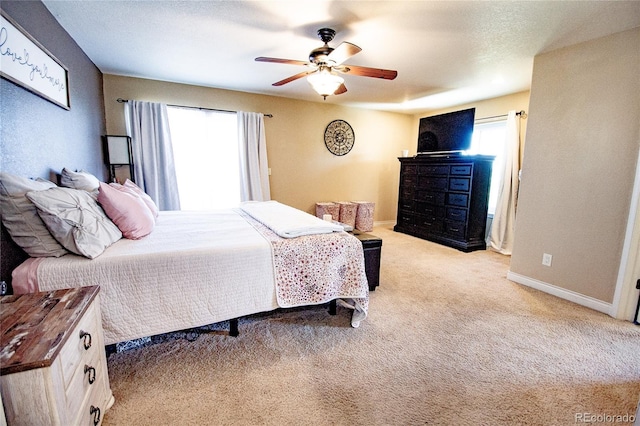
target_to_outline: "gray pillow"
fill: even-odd
[[[51,182],[43,180],[36,181],[0,171],[0,208],[3,223],[13,240],[31,257],[58,257],[68,253],[53,237],[38,214],[36,207],[26,196],[26,192],[46,190],[57,186]]]
[[[112,221],[108,219],[102,209],[87,191],[56,187],[43,191],[28,192],[26,197],[33,202],[37,208],[40,216],[53,236],[67,249],[72,252],[92,259],[102,254],[105,249],[115,242],[122,238],[122,233]]]

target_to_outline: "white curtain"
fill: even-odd
[[[496,208],[493,219],[489,239],[489,244],[492,248],[505,255],[511,255],[512,251],[515,229],[515,222],[519,182],[520,144],[520,120],[515,111],[510,111],[507,116],[504,170],[494,170],[493,173],[503,173],[502,185],[499,191]]]
[[[270,200],[270,189],[269,182],[266,143],[263,114],[259,113],[245,112],[237,112],[238,126],[240,173],[241,201],[266,201]]]
[[[180,210],[180,205],[177,182],[173,158],[173,153],[166,104],[129,100],[125,105],[125,116],[128,135],[132,138],[132,147],[134,166],[135,182],[142,189],[155,201],[160,210]]]

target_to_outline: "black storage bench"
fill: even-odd
[[[374,291],[379,284],[380,266],[382,239],[374,235],[366,233],[362,233],[358,231],[354,231],[354,235],[360,240],[363,246],[364,253],[365,269],[366,274],[370,291]]]

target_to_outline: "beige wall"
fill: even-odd
[[[275,117],[265,119],[268,159],[272,174],[270,180],[272,198],[311,213],[317,201],[366,200],[376,202],[375,221],[396,220],[399,166],[398,157],[402,149],[414,147],[416,139],[413,135],[412,117],[408,115],[342,107],[330,104],[300,101],[283,98],[120,76],[104,75],[105,116],[108,134],[125,134],[124,105],[116,102],[117,98],[141,100],[202,107],[270,113]],[[323,137],[327,124],[336,119],[343,119],[350,123],[356,136],[355,145],[351,152],[341,157],[332,155],[325,147]]]
[[[104,86],[106,126],[108,134],[125,134],[124,105],[116,102],[117,98],[142,100],[203,107],[271,113],[274,117],[265,119],[269,161],[273,173],[270,179],[272,198],[312,213],[316,201],[367,200],[376,202],[375,221],[395,221],[396,217],[400,151],[407,148],[413,156],[416,152],[419,117],[472,107],[476,107],[476,118],[505,114],[510,110],[528,110],[529,91],[439,111],[413,115],[372,111],[354,108],[225,90],[104,74]],[[326,124],[335,119],[344,119],[353,126],[356,137],[354,148],[344,157],[335,157],[324,146],[323,135]],[[526,120],[522,120],[524,134]]]
[[[640,28],[539,55],[535,57],[529,112],[514,248],[511,263],[511,271],[521,276],[608,303],[612,302],[619,268],[632,191],[640,140]],[[551,268],[540,265],[543,253],[553,254],[553,262]]]

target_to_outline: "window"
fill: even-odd
[[[488,213],[492,216],[495,212],[500,185],[502,184],[503,172],[505,159],[504,157],[506,138],[506,120],[501,120],[487,123],[477,124],[474,127],[471,147],[466,153],[470,155],[487,155],[496,156],[493,164],[490,188]]]
[[[240,203],[240,185],[237,122],[237,116],[231,113],[175,107],[167,107],[173,148],[175,168],[182,210],[207,210],[234,207]]]

